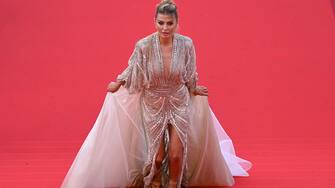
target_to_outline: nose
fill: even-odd
[[[164,24],[163,26],[163,30],[166,30],[168,28],[167,24]]]

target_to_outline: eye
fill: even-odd
[[[169,22],[167,23],[169,26],[173,25],[173,22]]]
[[[158,22],[159,25],[163,25],[164,23],[161,21]]]

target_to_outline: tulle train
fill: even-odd
[[[126,187],[132,184],[135,179],[140,179],[147,154],[146,138],[142,122],[140,111],[140,93],[130,95],[126,89],[122,88],[117,93],[107,93],[102,108],[94,125],[81,147],[60,188],[97,188],[120,187]],[[236,156],[232,141],[226,133],[220,124],[209,106],[207,97],[199,96],[192,96],[192,107],[190,116],[191,122],[188,134],[187,155],[187,164],[188,168],[186,175],[190,186],[232,186],[234,182],[233,176],[248,176],[247,170],[251,168],[252,164],[248,161],[240,158]]]

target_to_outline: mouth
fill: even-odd
[[[161,33],[165,36],[168,36],[169,34],[169,32],[163,32]]]

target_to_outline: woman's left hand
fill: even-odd
[[[194,95],[207,96],[208,96],[208,91],[207,87],[203,86],[199,86],[201,85],[197,86],[196,87],[193,93]]]

